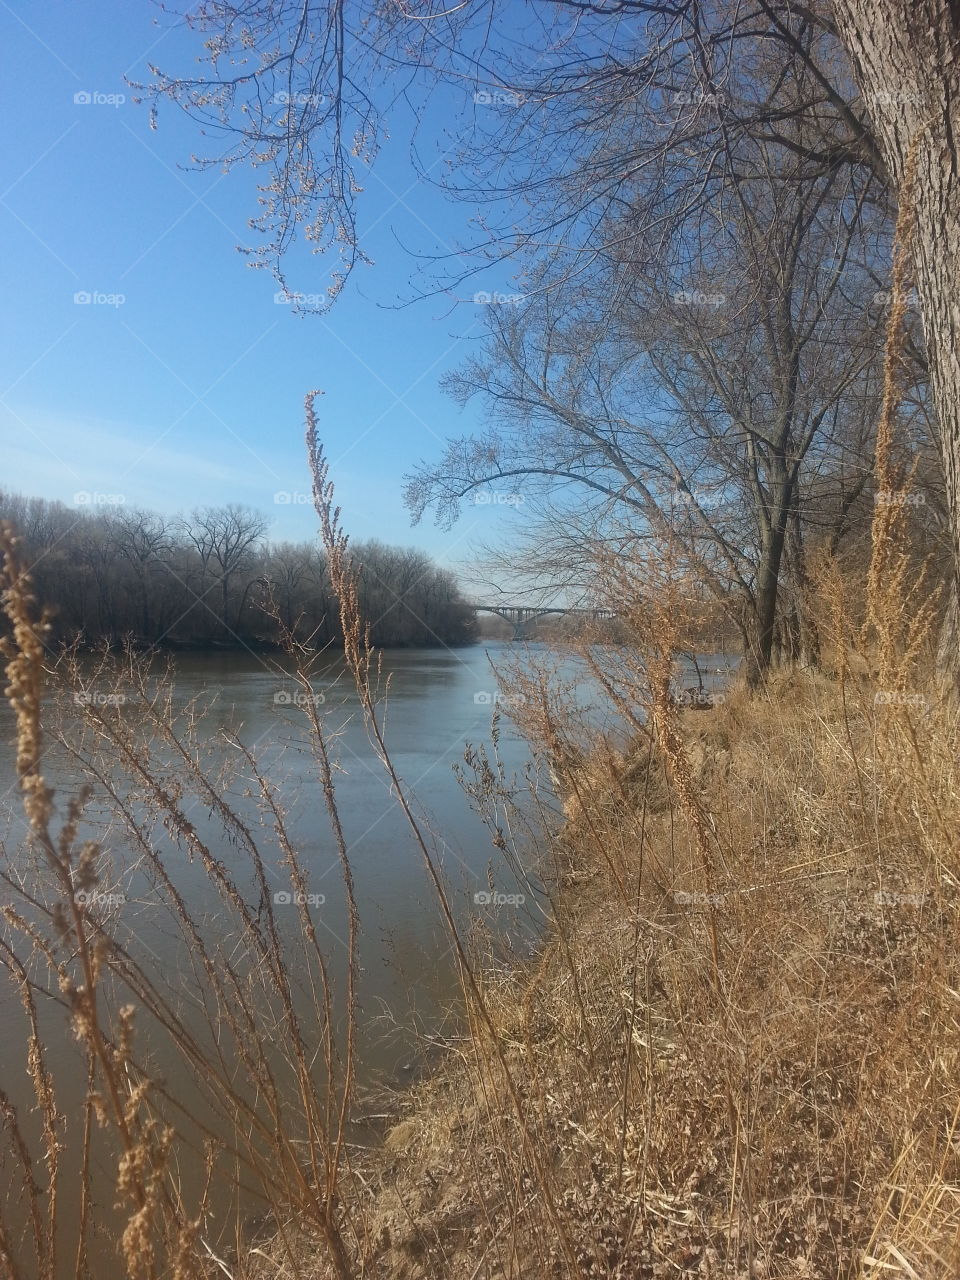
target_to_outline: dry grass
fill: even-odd
[[[960,923],[960,728],[919,665],[914,632],[902,627],[899,648],[861,649],[862,631],[845,617],[835,573],[827,573],[820,595],[833,618],[832,673],[779,672],[759,694],[735,688],[710,716],[682,711],[669,695],[669,656],[681,643],[684,612],[666,567],[651,606],[633,617],[641,652],[586,650],[584,655],[634,731],[626,747],[588,734],[549,670],[514,672],[515,716],[549,765],[564,805],[561,819],[544,806],[540,867],[550,901],[551,925],[535,962],[503,967],[492,938],[470,954],[486,1016],[434,1077],[404,1101],[402,1117],[365,1168],[369,1250],[358,1262],[359,1274],[403,1280],[437,1277],[812,1277],[946,1279],[960,1273],[960,1174],[956,1142],[960,1032],[957,936]],[[475,757],[473,799],[488,810],[491,828],[521,864],[524,856],[496,762]],[[526,1154],[533,1143],[550,1181]],[[615,586],[628,586],[620,559]]]
[[[496,934],[465,936],[452,908],[433,838],[419,826],[383,735],[378,666],[367,642],[309,399],[306,413],[315,495],[365,724],[414,834],[450,937],[463,991],[463,1030],[435,1074],[397,1101],[397,1124],[361,1158],[347,1142],[357,1073],[353,967],[341,998],[346,1034],[335,1033],[337,998],[308,911],[282,940],[266,881],[267,846],[279,851],[294,892],[310,886],[286,827],[284,803],[249,752],[242,763],[259,788],[263,822],[255,832],[226,804],[224,783],[204,767],[201,725],[181,723],[135,662],[113,673],[139,714],[86,706],[83,736],[62,739],[86,768],[191,950],[203,999],[188,1018],[155,973],[127,949],[117,921],[89,906],[89,892],[111,883],[106,851],[77,837],[87,793],[73,800],[59,826],[43,771],[44,658],[40,623],[9,534],[4,545],[9,693],[18,717],[30,876],[5,875],[20,905],[7,909],[1,956],[21,996],[39,1128],[0,1098],[8,1138],[5,1170],[28,1209],[19,1238],[3,1218],[0,1266],[14,1280],[91,1275],[87,1246],[97,1214],[89,1161],[109,1154],[123,1223],[111,1275],[504,1280],[697,1276],[944,1280],[960,1273],[960,1171],[955,1138],[960,1070],[960,728],[919,663],[925,640],[878,572],[865,632],[832,566],[821,567],[822,634],[833,642],[830,674],[779,673],[758,693],[735,689],[709,716],[681,710],[671,692],[674,654],[690,646],[683,577],[668,559],[625,554],[598,568],[598,582],[631,608],[632,647],[580,651],[622,719],[621,739],[590,731],[552,672],[515,671],[516,717],[554,781],[517,801],[493,751],[469,754],[464,784],[506,856],[522,869],[535,830],[546,928],[538,955],[521,963]],[[61,1239],[63,1123],[37,1011],[42,997],[70,1023],[88,1064],[78,1236]],[[233,1255],[215,1251],[205,1233],[211,1189],[254,1185],[269,1208],[272,1238],[251,1249],[238,1218]],[[223,945],[211,946],[151,833],[161,829],[203,869],[221,904]],[[358,927],[323,714],[307,700],[308,728],[341,868],[354,952]],[[176,1097],[151,1070],[141,1041],[162,1034],[182,1057],[190,1090]],[[236,854],[227,866],[190,818],[189,797],[201,799]],[[188,1188],[178,1170],[205,1142],[206,1177]],[[290,641],[304,692],[311,690],[311,656]],[[251,908],[237,867],[260,891]],[[74,685],[80,672],[65,658],[61,678]]]
[[[640,742],[620,757],[620,788],[611,786],[611,758],[590,758],[579,767],[576,814],[556,837],[552,853],[553,931],[533,967],[488,978],[483,989],[506,1061],[521,1089],[521,1115],[505,1102],[501,1066],[479,1035],[426,1087],[388,1139],[374,1210],[378,1241],[364,1274],[403,1277],[609,1276],[952,1277],[960,1272],[960,1176],[955,1139],[960,1033],[957,963],[960,787],[957,725],[906,704],[875,707],[872,685],[840,693],[836,680],[783,674],[759,698],[736,694],[710,718],[679,712],[666,744],[683,758],[665,770]],[[565,1259],[544,1216],[539,1187],[517,1140],[521,1124],[548,1155],[575,1264]]]
[[[0,874],[11,900],[3,909],[0,959],[19,991],[26,1018],[28,1065],[42,1119],[43,1178],[31,1153],[31,1122],[1,1093],[0,1108],[9,1143],[4,1153],[5,1211],[0,1236],[0,1274],[13,1278],[124,1274],[138,1280],[223,1274],[225,1265],[208,1239],[212,1187],[234,1201],[241,1191],[259,1201],[288,1241],[308,1230],[322,1240],[332,1275],[352,1276],[350,1219],[337,1194],[347,1156],[344,1139],[354,1091],[356,919],[352,882],[334,791],[328,737],[312,700],[303,699],[319,784],[341,863],[348,922],[347,991],[336,993],[307,907],[308,875],[288,833],[285,802],[250,751],[234,736],[226,743],[260,800],[260,821],[254,829],[228,804],[226,778],[211,771],[207,756],[215,737],[199,721],[196,707],[174,715],[168,680],[155,681],[142,662],[103,660],[96,678],[97,700],[82,697],[90,677],[68,653],[51,669],[43,644],[45,627],[19,565],[16,536],[2,531],[7,694],[16,715],[19,781],[28,832],[20,847],[5,849]],[[123,896],[115,893],[119,871],[140,876],[141,891],[181,942],[188,960],[187,973],[165,973],[124,922]],[[40,1005],[63,1018],[85,1062],[87,1094],[68,1116],[60,1105],[36,1011]],[[47,747],[57,741],[84,782],[61,818],[45,775]],[[116,866],[104,842],[79,836],[95,794],[124,850],[123,867]],[[299,931],[281,927],[267,859],[287,873],[288,899],[298,903]],[[200,868],[213,895],[215,930],[196,894],[184,893],[181,873],[188,862]],[[179,1066],[175,1092],[150,1061],[159,1045]],[[56,729],[57,695],[79,698],[67,731]],[[296,677],[311,692],[309,655],[294,651]],[[77,1217],[62,1214],[65,1184],[80,1206]],[[114,1170],[106,1185],[92,1175],[96,1165]],[[58,1084],[69,1089],[70,1059],[66,1055]],[[233,1247],[240,1247],[243,1225],[237,1218]],[[69,1133],[71,1165],[60,1159]]]

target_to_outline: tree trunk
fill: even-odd
[[[802,530],[798,504],[794,502],[790,518],[787,546],[788,571],[793,593],[793,605],[796,622],[796,647],[795,660],[803,667],[815,667],[819,665],[821,648],[819,630],[811,609],[811,591],[807,572]]]
[[[140,575],[141,613],[141,623],[142,635],[148,643],[151,639],[150,595],[145,570]]]
[[[955,691],[960,683],[957,665],[957,656],[960,651],[960,609],[957,591],[954,587],[949,590],[948,599],[940,634],[937,656],[937,666],[946,685]]]
[[[763,531],[760,561],[757,575],[753,632],[746,662],[747,681],[752,686],[759,684],[770,668],[776,632],[777,608],[781,568],[786,537],[787,520],[793,487],[790,481],[784,464],[772,468],[769,483],[769,525]]]
[[[960,589],[960,160],[955,130],[960,123],[960,11],[956,0],[834,0],[840,34],[854,62],[881,153],[893,183],[901,185],[911,145],[916,147],[913,250],[916,285],[921,305],[929,362],[932,396],[938,419],[938,443],[945,477],[953,552],[955,590]],[[941,663],[956,689],[960,682],[959,631],[947,627],[940,648]]]

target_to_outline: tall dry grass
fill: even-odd
[[[777,673],[759,693],[732,688],[708,715],[684,710],[674,695],[675,661],[695,627],[685,576],[667,553],[653,559],[638,545],[597,566],[597,589],[620,602],[633,643],[606,649],[585,637],[578,656],[615,713],[616,730],[596,727],[549,664],[519,663],[504,681],[535,760],[520,791],[492,748],[468,750],[462,781],[498,849],[528,882],[543,941],[532,957],[512,951],[509,931],[465,929],[444,878],[437,838],[423,825],[391,759],[383,717],[383,677],[366,633],[310,396],[306,434],[321,530],[342,613],[345,653],[372,744],[402,805],[448,933],[463,995],[462,1034],[450,1038],[439,1070],[392,1104],[396,1117],[381,1147],[360,1150],[349,1140],[358,1066],[355,960],[339,993],[306,906],[293,933],[277,924],[267,867],[278,851],[293,893],[309,892],[309,872],[289,832],[285,803],[254,754],[233,738],[233,753],[260,796],[257,828],[230,807],[228,782],[208,765],[200,713],[175,713],[166,688],[133,660],[109,668],[127,706],[85,705],[82,730],[58,735],[92,783],[58,815],[44,772],[45,682],[75,689],[83,671],[68,654],[51,673],[40,618],[9,532],[3,538],[8,680],[19,729],[19,772],[29,838],[2,870],[11,895],[0,952],[24,1006],[24,1038],[38,1114],[22,1117],[4,1094],[5,1167],[26,1212],[1,1218],[0,1265],[10,1277],[89,1275],[100,1204],[93,1168],[110,1160],[120,1222],[110,1275],[150,1276],[445,1277],[919,1277],[938,1280],[960,1273],[960,1171],[957,1160],[960,731],[923,664],[929,619],[884,576],[897,573],[896,522],[883,526],[885,571],[874,571],[867,616],[856,616],[836,565],[821,564],[816,583],[827,671]],[[122,917],[89,905],[116,875],[105,845],[80,838],[91,805],[105,811],[193,956],[199,999],[188,1004],[133,946]],[[337,803],[332,743],[323,712],[306,700],[307,729],[338,855],[354,957],[360,925]],[[68,1021],[84,1059],[87,1083],[80,1113],[63,1113],[39,1007]],[[236,1207],[233,1249],[209,1237],[213,1202],[225,1191],[233,1204],[253,1190],[267,1208],[267,1240],[247,1241]],[[221,904],[217,945],[177,885],[175,848],[192,858]],[[152,1067],[149,1048],[162,1036],[185,1068],[178,1093]],[[81,1207],[71,1239],[62,1228],[67,1180],[76,1168]],[[309,694],[316,655],[289,639],[296,676]],[[192,814],[197,801],[234,851],[228,863]],[[64,1130],[80,1129],[80,1154],[66,1170]]]
[[[3,1093],[0,1104],[9,1142],[5,1166],[8,1213],[0,1230],[0,1265],[9,1277],[121,1274],[142,1278],[223,1274],[228,1267],[208,1237],[214,1202],[254,1199],[282,1239],[317,1235],[336,1277],[352,1276],[356,1228],[339,1192],[349,1152],[345,1141],[355,1087],[357,916],[351,871],[336,796],[330,737],[312,694],[313,654],[287,637],[322,796],[341,867],[348,928],[345,992],[336,992],[309,907],[309,871],[289,832],[286,799],[239,736],[220,731],[219,756],[227,746],[259,799],[259,822],[254,826],[228,801],[229,787],[205,753],[211,738],[194,707],[174,713],[168,680],[157,681],[133,654],[119,663],[105,656],[94,678],[97,699],[84,696],[92,675],[71,652],[52,663],[44,645],[45,622],[32,597],[12,529],[0,531],[5,609],[11,632],[4,644],[9,698],[16,717],[18,778],[27,827],[19,848],[7,847],[0,873],[11,900],[4,908],[0,956],[21,997],[27,1028],[27,1063],[42,1118],[42,1175],[31,1147],[28,1122]],[[186,974],[166,975],[126,921],[119,872],[127,882],[134,872],[153,910],[180,939],[189,964]],[[39,1004],[57,1009],[79,1048],[87,1078],[85,1095],[68,1116],[61,1105],[38,1017]],[[57,747],[83,782],[60,816],[45,774],[47,750]],[[288,899],[297,904],[299,928],[292,931],[278,921],[272,866],[286,872]],[[95,799],[101,827],[106,807],[112,844],[122,841],[122,868],[100,840],[81,837]],[[215,904],[215,928],[197,894],[182,887],[184,858],[201,869]],[[56,728],[55,695],[74,695],[69,726]],[[152,1063],[160,1048],[162,1060],[178,1062],[175,1093]],[[65,1182],[80,1211],[64,1214]],[[238,1219],[232,1252],[245,1248]],[[291,1245],[291,1274],[303,1274]],[[112,1167],[106,1186],[93,1170]]]
[[[878,505],[864,608],[829,557],[820,561],[812,585],[825,670],[773,674],[758,693],[734,688],[708,717],[684,711],[674,694],[675,656],[691,647],[690,583],[666,545],[653,558],[639,539],[597,565],[597,585],[630,628],[632,645],[613,651],[585,642],[579,655],[619,716],[620,735],[591,734],[548,670],[521,663],[508,679],[517,720],[555,783],[561,808],[542,803],[541,863],[551,927],[535,963],[503,970],[488,939],[478,964],[498,1043],[478,1033],[423,1090],[388,1140],[375,1206],[381,1246],[370,1259],[370,1273],[387,1276],[558,1276],[903,1277],[944,1280],[960,1273],[958,892],[960,888],[960,728],[928,665],[936,603],[906,557],[899,505]],[[495,763],[476,755],[471,794],[487,814],[492,834],[522,866],[523,808]],[[899,330],[908,264],[898,249],[877,487],[893,492],[910,482],[892,463],[899,382]],[[565,1233],[558,1239],[523,1144],[533,1136],[559,1195]],[[501,1074],[512,1068],[521,1089],[506,1105]],[[900,238],[909,222],[910,183],[903,192]]]
[[[620,712],[620,739],[589,734],[574,708],[564,709],[551,673],[523,664],[510,681],[514,713],[555,778],[562,809],[543,802],[540,864],[551,927],[535,962],[503,968],[493,939],[478,940],[478,969],[499,1045],[478,1032],[422,1090],[388,1140],[374,1210],[382,1245],[370,1259],[370,1274],[389,1276],[577,1276],[949,1277],[960,1273],[960,1188],[956,1141],[960,1039],[957,1004],[959,731],[905,626],[900,650],[863,648],[861,619],[844,620],[834,598],[830,673],[778,672],[759,695],[734,688],[709,716],[684,710],[671,693],[670,657],[684,647],[682,580],[636,557],[619,557],[604,579],[620,599],[647,600],[633,615],[637,646],[623,652],[587,647],[581,655]],[[474,760],[473,798],[522,866],[525,815],[505,777],[486,758]],[[518,1129],[541,1148],[564,1219],[565,1242],[556,1236]],[[628,591],[632,571],[647,584],[660,572],[657,592]],[[520,1105],[502,1086],[505,1069],[516,1077]]]

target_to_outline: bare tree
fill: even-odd
[[[165,568],[167,557],[173,546],[172,532],[168,521],[155,513],[136,508],[120,510],[109,523],[109,536],[119,557],[129,565],[134,577],[139,607],[139,627],[143,637],[149,637],[153,628],[152,604],[158,572]]]
[[[291,635],[299,635],[299,624],[302,620],[304,588],[309,579],[315,552],[308,546],[284,542],[273,546],[268,551],[263,569],[263,576],[273,604],[279,611],[284,625]]]
[[[316,7],[301,0],[200,0],[183,17],[204,39],[198,55],[199,70],[185,76],[152,68],[153,81],[138,87],[156,108],[165,101],[178,104],[224,145],[198,163],[217,167],[248,162],[270,173],[255,226],[264,236],[255,261],[272,267],[283,284],[282,257],[300,232],[316,251],[340,250],[331,288],[335,297],[348,270],[364,256],[357,238],[356,202],[390,125],[390,110],[400,93],[424,119],[435,90],[443,91],[443,116],[462,107],[448,133],[459,162],[439,177],[422,175],[460,198],[494,207],[479,222],[478,256],[465,268],[454,254],[453,276],[463,277],[488,261],[549,244],[570,250],[573,274],[608,247],[597,231],[629,198],[637,208],[638,179],[646,190],[642,219],[653,248],[663,227],[711,208],[732,177],[724,158],[745,138],[758,138],[794,152],[813,176],[843,164],[875,164],[875,144],[854,90],[827,0],[787,8],[760,0],[743,7],[717,0],[621,0],[609,7],[572,0],[528,5],[523,18],[486,0],[410,9],[363,0],[353,6]],[[784,126],[798,118],[817,124],[800,143]],[[803,65],[802,93],[785,69]]]
[[[184,531],[196,550],[202,567],[201,600],[206,593],[205,577],[212,569],[219,591],[220,622],[229,632],[236,632],[238,617],[230,612],[230,588],[239,572],[252,561],[251,553],[259,546],[269,524],[263,515],[241,504],[231,503],[220,507],[207,507],[194,511],[188,521],[183,522]]]
[[[960,13],[946,0],[815,0],[787,6],[761,0],[735,6],[723,0],[620,0],[610,7],[573,0],[527,5],[522,18],[485,0],[414,10],[368,3],[322,10],[295,0],[203,0],[189,19],[208,38],[202,75],[189,78],[157,72],[148,93],[175,101],[228,140],[210,163],[253,161],[273,168],[260,228],[267,238],[263,256],[282,278],[281,257],[301,226],[318,246],[341,245],[348,267],[363,254],[356,242],[355,199],[389,118],[391,88],[375,95],[365,87],[391,80],[422,114],[439,83],[449,105],[460,92],[463,109],[452,132],[462,134],[457,164],[442,182],[453,194],[487,206],[473,258],[456,257],[436,287],[447,287],[495,259],[551,247],[565,254],[565,281],[576,281],[614,247],[625,226],[615,215],[630,209],[630,237],[653,262],[679,233],[692,244],[714,227],[749,172],[749,153],[756,143],[797,158],[791,182],[816,182],[829,174],[871,175],[889,190],[909,185],[917,275],[930,361],[936,432],[947,490],[955,574],[960,574],[960,377],[954,356],[960,324],[957,283],[960,213],[953,115],[960,90]],[[956,667],[959,631],[955,627],[945,649]]]
[[[791,564],[795,608],[803,603],[805,585],[801,512],[808,491],[804,469],[822,464],[838,420],[866,396],[878,402],[883,333],[866,305],[873,288],[871,270],[849,266],[854,246],[862,264],[874,232],[864,215],[871,179],[852,187],[830,172],[817,182],[789,182],[764,147],[757,147],[750,179],[733,190],[722,229],[694,252],[681,238],[671,259],[647,263],[629,235],[604,271],[583,277],[576,295],[548,290],[526,309],[494,308],[484,355],[470,359],[449,385],[460,400],[479,392],[493,415],[490,430],[482,436],[452,441],[441,460],[423,465],[408,481],[407,498],[416,518],[433,505],[443,521],[456,518],[462,498],[484,487],[532,489],[534,494],[575,492],[577,505],[593,507],[595,533],[580,551],[588,557],[607,520],[615,540],[626,528],[683,549],[688,570],[722,601],[738,600],[751,676],[758,679],[773,659],[784,557]],[[816,643],[804,610],[799,619],[805,658],[815,657]]]
[[[957,603],[960,598],[960,369],[956,355],[960,341],[960,160],[956,134],[960,84],[960,11],[947,0],[835,0],[839,32],[854,61],[875,138],[875,147],[889,176],[910,206],[908,213],[917,289],[921,302],[936,419],[935,431],[945,481],[954,566],[953,595],[941,646],[941,664],[960,680],[960,629]]]

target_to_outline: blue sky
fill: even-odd
[[[412,530],[401,500],[401,475],[420,459],[438,456],[444,438],[476,426],[478,409],[462,411],[438,391],[439,377],[459,363],[481,332],[482,307],[448,298],[431,298],[397,310],[396,302],[413,297],[415,262],[403,246],[421,253],[448,253],[467,233],[468,209],[452,204],[415,176],[401,120],[360,201],[364,246],[376,265],[358,269],[328,316],[297,316],[274,300],[277,286],[268,272],[251,270],[236,246],[256,243],[246,220],[257,211],[254,173],[183,170],[192,152],[204,150],[197,131],[175,108],[161,109],[158,131],[149,130],[147,107],[135,105],[124,75],[146,78],[148,59],[169,70],[190,69],[198,38],[173,27],[151,0],[50,1],[0,0],[6,154],[1,191],[3,331],[0,337],[0,433],[3,443],[4,487],[75,504],[76,494],[122,495],[126,502],[170,512],[229,501],[247,502],[270,516],[272,539],[313,537],[312,509],[300,500],[276,502],[273,495],[307,493],[302,420],[303,394],[322,387],[321,424],[346,525],[352,536],[420,546],[454,566],[510,515],[493,505],[469,507],[452,533],[437,530],[429,521]],[[328,282],[325,266],[305,253],[288,263],[291,288],[322,293]],[[503,270],[463,286],[465,298],[477,288],[517,290]],[[441,140],[428,138],[426,160],[442,158]],[[97,95],[98,101],[76,103],[77,93]]]

